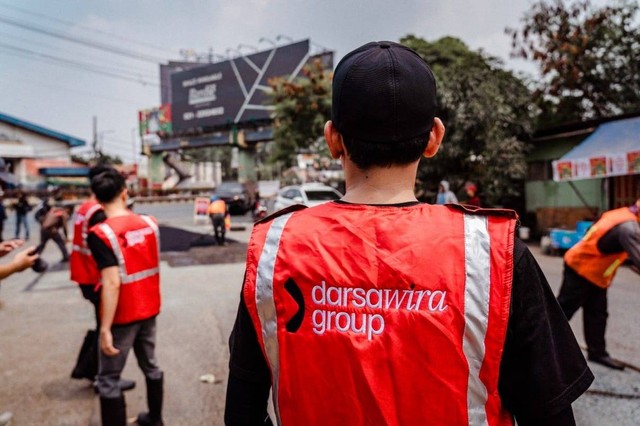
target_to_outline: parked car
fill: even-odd
[[[315,183],[310,183],[306,184],[283,187],[278,193],[274,205],[274,212],[295,204],[302,204],[311,207],[342,198],[342,194],[334,188],[323,184]]]
[[[254,185],[232,181],[228,181],[226,182],[221,182],[216,188],[215,192],[227,205],[230,213],[235,214],[244,214],[255,206],[256,192]]]

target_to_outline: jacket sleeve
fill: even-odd
[[[267,406],[271,384],[270,372],[259,345],[256,333],[244,301],[242,294],[235,323],[229,341],[230,352],[229,371],[225,409],[225,424],[229,426],[252,425],[260,425],[271,424],[267,411]]]
[[[503,404],[516,418],[519,424],[549,424],[542,420],[553,418],[569,409],[573,401],[587,390],[594,378],[588,367],[570,326],[559,305],[540,267],[524,243],[516,239],[514,259],[514,274],[510,315],[499,377],[499,391]]]

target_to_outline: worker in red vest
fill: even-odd
[[[106,219],[102,206],[92,194],[89,199],[80,205],[75,213],[73,220],[74,229],[70,259],[70,279],[78,284],[84,298],[93,305],[96,323],[96,330],[89,330],[86,335],[78,357],[77,363],[72,372],[71,377],[77,379],[88,379],[94,383],[98,370],[98,359],[100,320],[99,311],[101,290],[100,285],[100,272],[88,246],[87,237],[90,228],[102,222]],[[111,168],[103,166],[94,166],[89,171],[89,181],[98,174]],[[135,382],[131,380],[121,379],[120,386],[123,391],[135,388]]]
[[[614,279],[617,269],[629,258],[634,271],[640,274],[640,198],[633,206],[616,209],[606,212],[602,216],[588,231],[581,241],[567,251],[564,257],[564,267],[563,282],[558,297],[558,301],[569,320],[579,308],[583,308],[584,334],[590,360],[613,369],[624,370],[624,363],[611,357],[606,349],[605,332],[608,315],[607,304],[607,290]]]
[[[392,42],[373,42],[345,55],[334,72],[332,114],[324,133],[332,157],[343,162],[347,192],[343,199],[308,209],[297,205],[256,223],[248,248],[246,273],[237,317],[230,339],[230,365],[225,414],[226,425],[271,424],[266,408],[271,388],[277,425],[513,425],[515,416],[519,424],[575,425],[571,404],[594,380],[569,326],[532,254],[514,235],[517,214],[508,210],[485,210],[457,205],[430,205],[417,202],[414,187],[419,159],[436,155],[444,134],[444,124],[435,116],[436,92],[434,75],[416,51]]]
[[[91,187],[98,201],[103,205],[107,220],[91,228],[87,241],[101,275],[102,291],[98,384],[101,406],[102,425],[124,426],[127,422],[125,400],[118,382],[130,349],[134,347],[137,360],[146,378],[148,411],[137,416],[138,425],[162,425],[163,374],[157,364],[155,356],[156,317],[160,311],[159,232],[156,220],[152,217],[134,214],[127,207],[127,192],[124,178],[115,169],[109,169],[93,177]]]

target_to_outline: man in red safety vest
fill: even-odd
[[[434,157],[444,136],[444,124],[435,116],[436,92],[434,75],[423,59],[411,49],[393,42],[371,42],[347,54],[336,67],[333,82],[332,120],[326,123],[324,135],[333,159],[342,159],[347,193],[341,200],[306,209],[299,205],[279,212],[255,224],[248,250],[245,277],[238,314],[230,340],[230,366],[225,414],[227,425],[272,424],[266,409],[270,388],[278,425],[368,425],[453,424],[491,425],[534,424],[561,425],[575,424],[571,404],[594,380],[568,324],[532,254],[514,235],[517,214],[508,210],[485,210],[457,205],[430,205],[417,202],[413,189],[420,157]]]
[[[78,284],[84,298],[93,305],[96,323],[96,329],[88,331],[80,351],[76,365],[71,375],[74,379],[88,379],[94,382],[98,371],[98,360],[100,319],[99,312],[101,288],[100,283],[100,272],[92,255],[87,242],[88,233],[90,228],[104,221],[106,217],[102,206],[92,193],[90,198],[81,204],[75,212],[73,220],[73,231],[72,249],[70,257],[70,279]],[[111,168],[103,166],[94,166],[88,171],[89,182],[95,176]],[[135,387],[135,381],[121,379],[120,384],[121,389],[126,391]]]
[[[102,425],[125,426],[127,421],[124,396],[118,383],[130,349],[134,347],[137,360],[146,378],[149,412],[141,413],[136,420],[139,425],[162,425],[163,375],[156,362],[155,353],[156,318],[160,310],[159,233],[157,222],[152,217],[134,214],[127,207],[127,192],[124,179],[114,168],[95,175],[91,181],[91,188],[97,199],[103,205],[106,221],[91,227],[87,242],[101,274],[102,290],[99,367],[97,388],[100,394]]]
[[[558,297],[558,301],[569,320],[579,308],[583,307],[584,333],[589,360],[613,369],[622,370],[626,367],[624,363],[611,357],[606,349],[605,333],[608,315],[607,302],[607,290],[614,278],[617,270],[627,259],[631,260],[632,268],[636,273],[640,273],[640,198],[633,206],[615,209],[604,213],[600,219],[592,226],[582,240],[567,251],[564,257],[564,271],[562,285]]]

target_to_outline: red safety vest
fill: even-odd
[[[639,217],[628,208],[625,207],[605,212],[602,216],[589,230],[582,240],[566,252],[564,257],[565,263],[580,275],[597,286],[603,288],[608,288],[611,284],[618,267],[624,263],[628,256],[626,252],[615,253],[611,254],[604,254],[599,251],[597,247],[599,240],[610,230],[614,227],[624,222],[631,221],[638,221]]]
[[[512,279],[515,213],[452,206],[417,205],[405,207],[383,207],[329,203],[294,213],[289,209],[256,225],[250,239],[243,296],[271,371],[277,420],[280,425],[513,425],[513,417],[502,405],[498,389],[499,371],[509,315]]]
[[[70,268],[71,280],[82,285],[97,285],[100,281],[100,274],[95,261],[87,244],[87,240],[89,225],[92,216],[97,212],[102,210],[102,206],[94,199],[90,199],[82,204],[78,209],[74,218],[74,230],[72,250],[70,257]]]
[[[159,230],[156,220],[149,216],[131,214],[126,216],[112,217],[90,229],[113,250],[115,256],[118,261],[119,272],[121,283],[118,303],[114,317],[113,324],[125,324],[150,318],[159,313],[161,304],[159,270]]]

